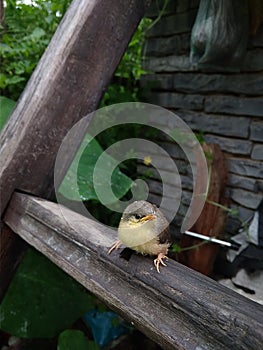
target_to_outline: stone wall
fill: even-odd
[[[263,44],[263,25],[254,37],[250,37],[247,53],[242,66],[239,72],[201,72],[192,66],[189,59],[191,30],[194,22],[199,4],[199,0],[171,0],[166,7],[161,17],[149,32],[145,48],[145,68],[149,73],[143,77],[141,83],[148,88],[146,101],[175,111],[194,131],[203,133],[205,141],[219,144],[225,156],[229,173],[227,193],[231,203],[231,208],[238,209],[239,214],[228,218],[226,231],[233,234],[240,225],[240,220],[247,220],[258,206],[262,198],[263,184]],[[160,0],[153,4],[148,13],[149,17],[156,19],[164,2]],[[184,198],[191,197],[187,193],[191,186],[186,173],[185,175]],[[185,200],[186,206],[189,201]]]

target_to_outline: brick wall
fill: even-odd
[[[255,36],[250,38],[247,53],[240,71],[227,73],[215,71],[201,72],[192,66],[189,59],[191,30],[194,22],[199,4],[199,0],[170,0],[161,18],[148,33],[148,37],[145,47],[145,68],[149,73],[142,78],[141,83],[149,89],[145,101],[162,106],[174,111],[195,131],[203,131],[206,142],[219,144],[225,155],[229,174],[227,194],[231,201],[231,207],[239,210],[239,219],[235,215],[228,218],[226,232],[234,233],[240,225],[240,220],[245,220],[249,218],[262,200],[263,182],[263,25]],[[189,174],[183,172],[184,182],[184,201],[186,206],[191,197],[187,191],[192,189],[188,180]],[[159,0],[149,9],[148,16],[155,19],[158,14],[157,4],[161,9],[164,1]],[[171,143],[162,141],[164,146],[169,146],[171,151]],[[153,201],[155,195],[153,190]]]

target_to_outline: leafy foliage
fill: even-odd
[[[98,200],[97,194],[94,188],[94,180],[93,178],[94,168],[98,159],[103,152],[103,150],[97,141],[87,134],[82,142],[83,147],[81,146],[79,150],[81,156],[78,164],[77,164],[79,156],[77,154],[61,185],[59,190],[67,199],[80,201]],[[111,184],[112,190],[116,197],[120,198],[124,196],[130,188],[132,184],[132,180],[120,171],[119,167],[115,167],[112,175]],[[105,161],[102,163],[98,173],[99,178],[96,178],[97,186],[107,187],[109,184],[105,183],[105,174],[112,165],[115,166],[116,161],[104,152]],[[77,169],[77,181],[78,189],[74,183],[75,175],[75,169]],[[84,146],[88,143],[88,146]]]
[[[14,101],[3,96],[0,96],[0,130],[2,129],[7,120],[9,116],[13,110],[16,103]]]
[[[67,330],[63,332],[62,332],[59,337],[57,350],[98,350],[100,349],[98,345],[93,341],[89,341],[81,331],[75,330]]]
[[[124,102],[128,102],[139,101],[140,97],[140,91],[138,82],[141,76],[146,73],[142,67],[143,49],[143,45],[145,38],[145,34],[147,29],[151,22],[151,19],[143,18],[139,25],[130,42],[128,48],[125,53],[116,71],[113,79],[110,85],[105,93],[103,98],[101,102],[101,107],[112,104]]]
[[[1,323],[1,329],[9,333],[18,337],[29,338],[50,338],[56,336],[64,329],[70,326],[80,317],[93,307],[92,296],[86,292],[84,288],[76,282],[42,255],[34,250],[29,250],[19,267],[11,283],[4,299],[1,305],[1,311],[0,315]]]
[[[0,84],[1,94],[16,101],[24,89],[26,84],[54,33],[59,23],[72,0],[35,0],[30,4],[25,4],[21,1],[15,0],[5,0],[5,18],[4,23],[1,23],[1,34],[0,55],[1,63]],[[137,101],[139,94],[138,80],[144,72],[141,63],[143,44],[146,29],[149,25],[151,20],[145,18],[141,22],[130,43],[128,48],[123,57],[112,82],[105,94],[103,98],[101,106],[122,102],[133,101]]]
[[[30,4],[25,4],[20,1],[10,0],[5,0],[5,21],[1,25],[2,38],[0,46],[1,71],[0,78],[0,84],[1,94],[14,100],[18,99],[45,49],[65,12],[71,0],[35,0]]]

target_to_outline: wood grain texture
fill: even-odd
[[[17,189],[43,197],[48,198],[53,186],[53,169],[56,155],[62,140],[71,127],[84,116],[96,109],[103,94],[139,22],[144,14],[145,9],[144,0],[74,0],[65,15],[33,74],[23,94],[3,131],[0,146],[1,153],[0,168],[1,214],[5,208],[14,190]],[[62,169],[62,174],[65,173],[66,169]],[[80,142],[79,137],[76,142]],[[74,157],[74,148],[72,152]]]
[[[27,247],[27,245],[19,236],[12,232],[12,231],[5,223],[1,222],[0,256],[0,301],[5,293],[11,280],[14,273],[22,258]]]
[[[166,267],[162,269],[160,275],[156,272],[151,258],[135,255],[128,261],[121,259],[117,251],[108,256],[107,250],[117,237],[112,230],[67,209],[63,214],[57,204],[25,195],[16,193],[13,197],[4,218],[5,222],[26,241],[40,251],[56,264],[129,321],[133,322],[137,328],[160,344],[164,349],[205,350],[222,350],[237,349],[256,350],[260,348],[263,342],[263,307],[204,276],[174,261],[169,260]],[[65,213],[70,220],[65,221]]]
[[[225,196],[225,192],[227,181],[227,169],[223,154],[217,144],[209,144],[203,143],[203,150],[207,157],[207,163],[211,173],[207,200],[200,215],[190,231],[199,233],[207,236],[219,238],[224,233],[227,211],[216,205],[218,204],[227,207],[227,200]],[[208,243],[196,249],[193,249],[182,252],[178,254],[179,258],[179,262],[206,275],[210,275],[213,270],[214,262],[218,253],[220,245]],[[183,235],[180,241],[179,246],[183,248],[189,247],[200,244],[201,240],[185,235]]]

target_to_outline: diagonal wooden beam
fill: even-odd
[[[174,349],[187,350],[200,349],[227,350],[232,349],[255,350],[260,349],[263,342],[263,306],[256,303],[244,297],[208,278],[172,260],[168,260],[167,267],[163,268],[160,274],[156,272],[151,258],[135,255],[128,261],[121,259],[118,252],[113,253],[109,257],[107,250],[116,238],[112,231],[93,221],[67,209],[62,212],[59,205],[48,201],[21,194],[14,194],[4,219],[7,224],[20,236],[83,285],[126,319],[134,323],[137,328],[161,345],[165,349]],[[65,214],[71,220],[65,221]]]

